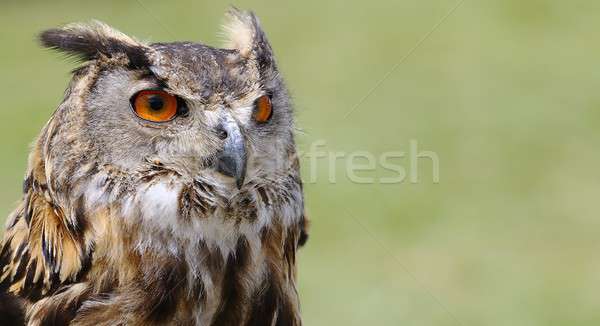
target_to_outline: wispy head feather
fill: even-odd
[[[63,52],[84,61],[97,59],[100,55],[111,57],[117,54],[122,54],[128,57],[131,65],[137,67],[148,66],[148,46],[99,21],[92,21],[91,23],[85,24],[78,23],[68,25],[62,28],[55,28],[46,30],[39,35],[40,42],[45,47]]]
[[[253,12],[240,10],[232,6],[226,14],[227,21],[224,25],[223,29],[226,39],[225,47],[229,49],[237,50],[242,58],[248,58],[252,55],[257,61],[261,69],[266,69],[275,68],[275,62],[272,49],[257,17]]]

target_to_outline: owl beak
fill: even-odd
[[[218,154],[216,168],[220,174],[235,178],[238,189],[241,189],[245,179],[247,158],[244,138],[237,123],[233,119],[222,123],[219,129],[221,134],[224,139],[224,143],[222,151]]]

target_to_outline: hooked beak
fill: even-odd
[[[219,130],[221,139],[224,139],[224,145],[222,150],[217,157],[216,170],[220,173],[227,176],[232,177],[236,180],[236,185],[240,190],[244,182],[246,171],[246,165],[247,159],[244,138],[237,123],[233,119],[229,118],[221,123]]]

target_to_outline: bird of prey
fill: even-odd
[[[294,135],[293,105],[264,31],[253,13],[231,8],[225,28],[227,43],[222,49],[194,42],[143,43],[100,22],[73,24],[40,33],[41,45],[78,59],[81,65],[75,70],[63,100],[33,144],[23,186],[22,201],[9,217],[0,252],[0,324],[10,325],[302,325],[297,287],[296,252],[306,239],[307,222]]]

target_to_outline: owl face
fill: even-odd
[[[76,158],[80,161],[94,160],[101,165],[110,165],[127,174],[134,174],[147,168],[148,164],[157,164],[176,172],[183,178],[193,179],[200,175],[215,178],[233,190],[243,187],[246,182],[263,175],[275,174],[290,167],[290,155],[294,152],[292,110],[288,93],[277,70],[270,45],[254,16],[234,16],[229,28],[231,45],[225,50],[195,43],[174,43],[142,44],[102,24],[69,27],[65,29],[46,31],[41,38],[45,44],[93,61],[76,71],[70,96],[53,117],[62,121],[49,154],[57,157]],[[69,139],[78,139],[75,147]]]

